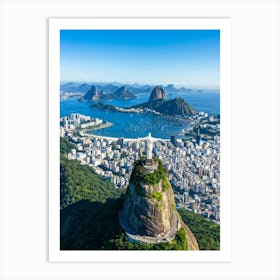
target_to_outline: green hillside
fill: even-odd
[[[195,236],[198,242],[200,250],[220,250],[220,225],[217,224],[213,222],[209,221],[200,215],[194,213],[183,209],[178,209],[178,211],[181,216],[184,223],[188,225],[188,226]]]
[[[121,192],[111,183],[105,180],[100,176],[96,174],[92,168],[86,165],[81,165],[78,161],[74,160],[67,160],[63,153],[67,153],[75,146],[61,137],[61,145],[60,168],[60,205],[61,209],[66,207],[81,200],[87,200],[91,202],[100,202],[104,203],[108,198],[118,198]]]
[[[60,141],[60,152],[63,156],[64,155],[72,151],[70,150],[76,147],[75,146],[75,145],[67,141],[63,138],[61,136]]]
[[[88,167],[81,165],[78,161],[68,160],[61,155],[61,180],[62,184],[61,191],[61,242],[60,244],[61,250],[96,250],[100,249],[105,250],[187,250],[187,241],[185,233],[180,231],[177,234],[174,242],[151,245],[132,243],[126,240],[125,235],[119,224],[118,214],[123,204],[124,191],[117,190],[113,185],[97,175]]]
[[[61,233],[60,244],[61,250],[186,250],[188,245],[184,231],[178,231],[175,239],[169,243],[163,243],[151,245],[143,244],[137,244],[127,241],[124,233],[119,224],[118,214],[123,204],[124,196],[124,191],[116,189],[115,186],[98,175],[89,167],[85,165],[81,165],[78,161],[66,159],[65,155],[75,147],[74,145],[61,138],[60,174],[61,186],[61,197],[60,226]],[[190,228],[195,235],[202,250],[217,250],[219,247],[219,226],[211,222],[196,214],[190,213],[185,210],[178,210],[184,221]]]
[[[108,198],[118,198],[120,195],[120,191],[116,189],[113,184],[105,180],[100,176],[95,173],[90,166],[82,165],[78,162],[73,160],[69,160],[62,158],[60,164],[60,187],[61,185],[60,194],[61,208],[63,208],[81,200],[87,200],[91,202],[100,202],[104,203]]]

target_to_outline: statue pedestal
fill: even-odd
[[[152,159],[145,159],[142,164],[145,169],[149,172],[152,172],[158,168],[158,162]]]

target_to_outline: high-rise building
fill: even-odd
[[[197,136],[196,141],[199,146],[201,143],[201,138],[200,131],[200,127],[198,127],[197,132]]]
[[[170,139],[171,143],[176,147],[178,147],[178,143],[175,136],[171,136]]]
[[[117,144],[121,146],[122,149],[124,146],[124,138],[120,138],[117,140]]]
[[[188,193],[186,192],[184,192],[183,195],[183,200],[186,205],[187,203],[188,197]]]

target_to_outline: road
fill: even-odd
[[[125,231],[128,238],[131,242],[140,242],[152,244],[167,242],[169,242],[173,240],[174,239],[179,228],[179,217],[177,211],[176,214],[176,219],[175,226],[166,232],[159,235],[160,236],[155,237],[151,236],[141,235],[134,234],[130,227],[129,227],[126,222],[124,218],[123,220],[122,212],[120,212],[119,215],[120,222],[122,227]]]

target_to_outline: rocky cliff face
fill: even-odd
[[[158,86],[156,86],[152,91],[149,98],[149,102],[152,102],[158,100],[166,100],[166,95],[162,87]]]
[[[136,242],[150,243],[167,242],[173,240],[178,230],[181,228],[185,231],[188,242],[188,250],[199,250],[197,242],[194,236],[188,227],[184,224],[175,207],[174,193],[166,175],[164,167],[160,161],[154,159],[153,168],[152,170],[145,167],[145,161],[140,160],[135,162],[126,194],[123,207],[119,214],[120,223],[126,234],[131,241]]]
[[[173,99],[167,100],[166,99],[166,95],[163,89],[159,86],[158,86],[153,89],[153,90],[150,95],[149,100],[148,102],[136,105],[131,107],[132,108],[139,108],[146,109],[148,108],[156,111],[164,115],[175,116],[180,116],[193,115],[197,113],[197,111],[190,106],[183,98],[179,97]]]
[[[171,231],[175,231],[176,232],[179,226],[179,222],[176,210],[173,191],[167,178],[166,178],[164,169],[161,163],[159,163],[158,167],[154,172],[146,171],[140,161],[135,164],[131,177],[129,186],[127,190],[123,208],[121,212],[121,222],[126,232],[132,234],[156,237],[167,234]]]
[[[163,114],[172,115],[178,115],[182,116],[187,115],[193,115],[197,112],[187,103],[186,103],[184,99],[179,97],[180,98],[175,98],[167,101],[163,103],[155,109],[159,112]]]
[[[165,192],[162,192],[162,184],[161,182],[156,185],[152,187],[148,185],[141,185],[141,189],[146,196],[137,194],[136,186],[130,185],[128,194],[127,195],[123,210],[123,216],[127,223],[129,227],[128,232],[134,234],[151,236],[155,237],[165,233],[173,227],[176,226],[177,220],[176,214],[174,208],[174,198],[172,193],[171,188]],[[162,193],[162,197],[159,202],[157,198],[153,198],[152,195],[153,192]]]

